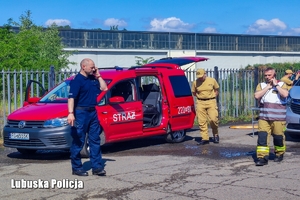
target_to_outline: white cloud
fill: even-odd
[[[153,19],[150,23],[150,27],[149,31],[159,31],[176,32],[186,32],[193,28],[194,26],[194,25],[186,23],[185,23],[181,20],[179,18],[173,17],[168,17],[170,18],[160,19],[156,19],[158,18]]]
[[[204,29],[203,32],[204,33],[217,33],[217,32],[216,28],[210,27],[208,27]]]
[[[113,18],[109,18],[104,21],[104,25],[107,26],[111,27],[112,26],[125,27],[127,26],[127,22],[123,20]]]
[[[71,26],[71,22],[69,20],[65,19],[50,19],[46,21],[45,24],[46,26],[50,26],[55,23],[57,26],[67,26],[67,25]]]
[[[291,30],[297,34],[300,34],[300,28],[292,28]]]
[[[287,25],[283,22],[281,21],[277,18],[276,18],[269,21],[262,19],[257,20],[256,22],[249,26],[247,31],[246,32],[250,34],[282,34],[282,30],[283,32],[287,27]]]

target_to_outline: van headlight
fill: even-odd
[[[67,117],[63,118],[58,118],[47,120],[45,121],[43,126],[46,128],[50,128],[57,127],[67,126],[68,125],[67,118]]]

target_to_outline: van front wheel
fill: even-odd
[[[177,143],[181,142],[185,139],[186,133],[186,131],[184,130],[179,130],[177,131],[169,131],[165,139],[167,142],[172,143]]]
[[[84,145],[80,153],[81,157],[84,158],[89,158],[89,156],[90,148],[88,142],[88,134],[87,132]],[[101,146],[105,144],[106,142],[105,134],[103,130],[101,134],[100,133],[101,144],[100,144]]]

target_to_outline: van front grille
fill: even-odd
[[[24,120],[25,124],[24,128],[44,128],[43,125],[44,125],[44,121],[25,121]],[[20,120],[8,120],[7,123],[6,127],[18,128],[18,126],[20,122]]]
[[[53,145],[66,145],[67,143],[66,139],[64,138],[66,137],[60,136],[55,136],[51,137],[47,137],[46,139],[50,141],[49,142]]]
[[[46,146],[41,140],[37,139],[21,140],[12,140],[8,138],[10,137],[6,136],[4,138],[4,144],[7,145],[19,146],[34,147],[42,147]]]

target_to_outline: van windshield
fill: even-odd
[[[44,96],[40,99],[39,103],[67,103],[68,99],[69,92],[70,86],[70,80],[66,80],[55,87],[51,90]],[[111,81],[112,80],[105,80],[105,81],[108,86]]]
[[[42,103],[67,103],[68,99],[68,96],[70,87],[69,85],[70,81],[68,80],[66,80],[58,85],[54,88],[48,93],[43,97],[41,99],[39,102]]]

